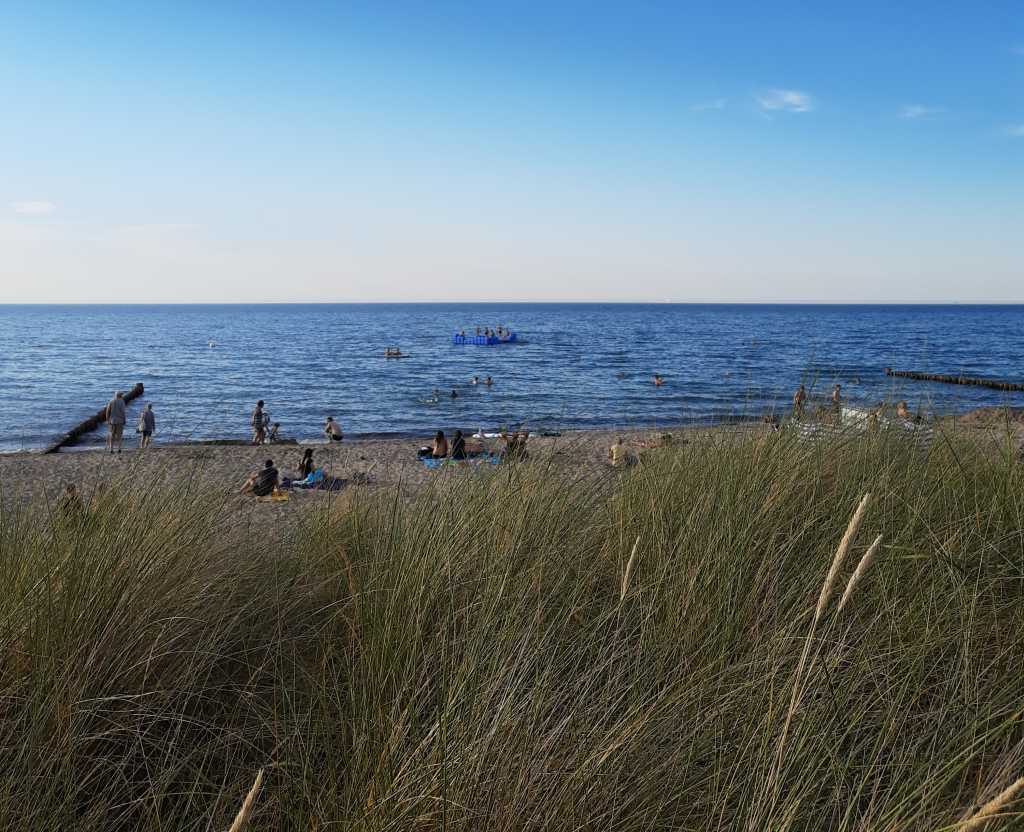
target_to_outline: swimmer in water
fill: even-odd
[[[654,374],[654,385],[658,387],[663,386],[664,380],[660,374]]]
[[[474,386],[479,384],[479,378],[478,376],[474,376],[471,383]]]
[[[452,389],[450,396],[451,399],[455,399],[459,396],[457,390],[453,389]]]
[[[487,376],[485,383],[486,387],[490,387],[494,384],[493,383],[491,376]]]

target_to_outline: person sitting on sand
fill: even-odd
[[[529,432],[523,431],[511,433],[503,432],[499,435],[506,445],[501,454],[502,459],[511,461],[524,460],[528,457],[526,446]]]
[[[272,459],[267,459],[262,469],[249,477],[241,489],[241,493],[262,497],[269,496],[277,486],[279,481],[279,473]]]
[[[612,467],[623,467],[627,465],[629,460],[629,450],[625,443],[624,439],[620,436],[616,440],[609,448],[608,457]]]
[[[142,449],[149,447],[156,427],[156,421],[152,404],[147,404],[139,419],[138,428],[140,435],[139,448]]]
[[[896,414],[898,418],[909,421],[913,419],[912,415],[909,411],[906,401],[901,401],[897,403]]]
[[[113,455],[115,443],[119,454],[122,452],[124,427],[126,422],[126,405],[123,391],[117,391],[114,398],[108,404],[105,411],[105,418],[109,428],[108,443],[108,451]]]
[[[431,457],[434,459],[442,459],[447,457],[449,453],[449,447],[448,442],[443,431],[439,430],[435,435],[431,449]]]
[[[466,444],[461,430],[456,430],[451,444],[450,455],[453,460],[463,460],[467,459]]]
[[[340,442],[343,438],[343,433],[339,424],[335,421],[333,416],[328,416],[325,423],[324,432],[325,434],[331,442]]]
[[[65,485],[64,492],[58,502],[57,507],[58,516],[64,521],[74,523],[82,520],[85,515],[85,507],[80,497],[75,483],[70,482]]]
[[[269,444],[273,444],[279,441],[279,436],[281,425],[278,421],[272,425],[266,440]]]
[[[806,392],[805,387],[802,383],[794,395],[793,400],[793,417],[798,420],[802,419],[804,412],[804,408],[806,400]]]
[[[259,400],[251,415],[251,426],[253,434],[252,445],[259,445],[263,443],[265,430],[264,423],[264,400]]]
[[[311,474],[315,468],[313,457],[314,452],[312,448],[306,448],[303,453],[298,469],[298,479],[302,480],[307,478]]]
[[[663,377],[659,374],[655,374],[653,382],[656,387],[663,386],[664,382]]]

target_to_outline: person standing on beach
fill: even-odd
[[[264,423],[264,401],[259,399],[251,416],[251,425],[253,433],[252,445],[259,445],[263,443],[265,430]]]
[[[804,411],[804,407],[806,400],[806,394],[805,387],[802,383],[794,395],[793,400],[793,417],[798,420],[802,419]]]
[[[831,397],[833,415],[836,420],[839,421],[841,417],[842,404],[841,391],[841,385],[837,383],[834,386]]]
[[[122,453],[124,427],[126,422],[126,405],[123,391],[117,391],[114,398],[107,405],[105,415],[109,430],[108,441],[108,449],[110,453],[114,454],[114,445],[117,444],[117,453]]]
[[[155,415],[152,408],[152,404],[147,404],[143,412],[140,417],[138,427],[140,435],[139,449],[148,448],[151,443],[152,436],[155,431],[156,423]]]

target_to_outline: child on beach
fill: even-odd
[[[138,430],[140,434],[139,446],[140,450],[146,448],[151,444],[151,440],[156,426],[156,421],[152,404],[147,404],[139,419]]]

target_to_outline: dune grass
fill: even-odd
[[[1024,745],[1024,471],[1001,442],[940,435],[928,454],[892,437],[847,437],[808,446],[783,433],[718,437],[651,453],[639,467],[600,478],[575,473],[564,455],[479,472],[443,471],[426,489],[346,493],[310,512],[300,529],[279,535],[231,525],[232,504],[197,493],[186,483],[113,484],[83,518],[41,504],[0,518],[0,829],[705,830],[930,830],[1019,828]],[[844,558],[835,555],[867,493]]]

